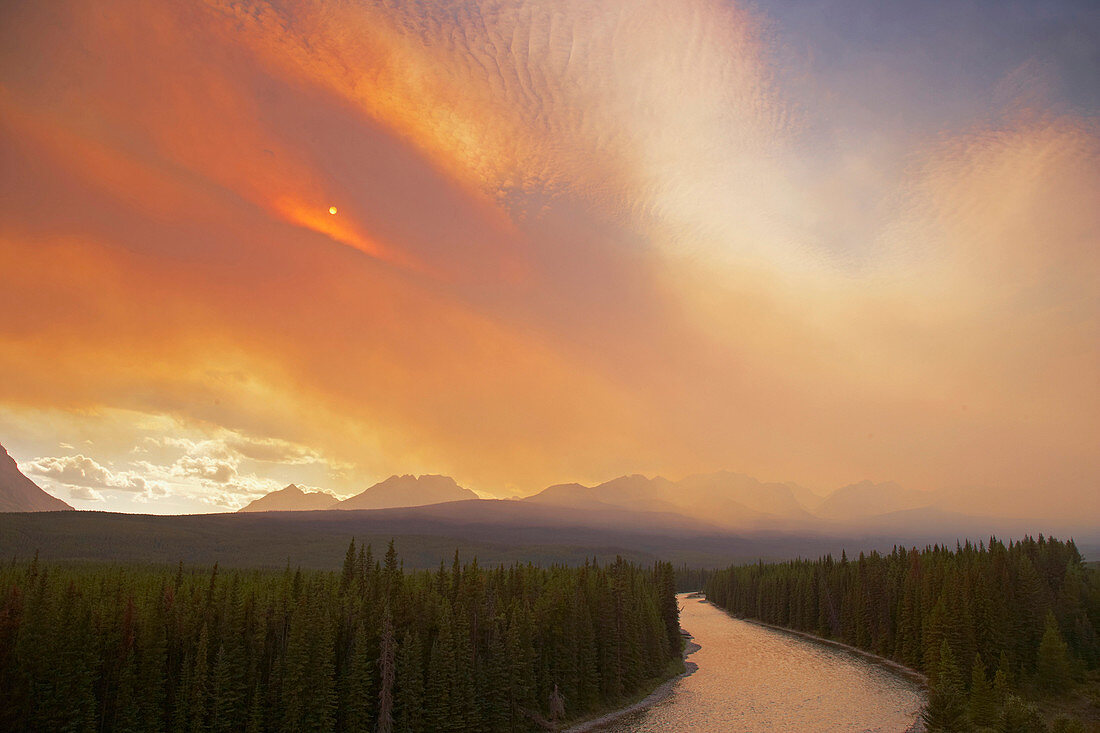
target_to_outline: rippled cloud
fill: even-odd
[[[599,480],[635,470],[679,475],[723,467],[824,488],[869,477],[924,488],[958,487],[962,503],[983,507],[996,495],[1007,512],[1068,517],[1097,501],[1100,392],[1099,274],[1100,142],[1095,101],[1079,89],[1096,62],[1071,50],[1089,21],[1069,2],[1009,17],[938,3],[902,11],[865,33],[854,0],[819,19],[819,7],[717,2],[486,2],[125,3],[108,15],[80,3],[7,5],[0,14],[0,310],[18,315],[0,322],[0,421],[29,457],[54,453],[65,440],[100,462],[128,460],[183,499],[227,507],[292,480],[349,493],[391,473],[443,472],[487,494],[528,493],[558,480]],[[1035,38],[1065,39],[1054,54]],[[980,50],[996,35],[1006,48]]]

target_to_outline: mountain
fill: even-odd
[[[813,520],[789,483],[765,483],[747,475],[724,471],[714,473],[694,475],[677,482],[677,486],[685,501],[689,499],[694,502],[699,511],[712,515],[710,521],[719,521],[719,516],[735,524],[739,519],[750,518],[760,522],[804,522]]]
[[[575,484],[563,484],[552,486],[525,500],[534,503],[579,509],[596,509],[617,508],[635,511],[673,513],[714,526],[729,528],[778,528],[811,524],[815,518],[802,506],[790,484],[764,483],[745,475],[723,471],[717,473],[693,475],[676,482],[658,476],[651,479],[641,475],[624,476],[592,487]]]
[[[394,476],[374,485],[357,495],[336,504],[332,508],[344,510],[379,509],[402,507],[413,507],[448,502],[479,499],[478,495],[471,491],[461,487],[451,477],[438,475],[422,475],[418,477],[413,475]]]
[[[904,488],[893,482],[876,483],[866,480],[861,482],[842,487],[825,497],[815,512],[819,517],[840,521],[849,521],[865,519],[886,514],[927,507],[935,502],[935,494]]]
[[[305,511],[329,509],[338,502],[338,498],[326,492],[304,492],[297,485],[291,484],[283,489],[271,492],[253,501],[238,511],[243,512],[286,511]]]
[[[809,489],[794,483],[786,483],[785,485],[789,487],[795,498],[804,509],[812,513],[817,511],[825,497],[824,497]]]
[[[4,447],[0,444],[0,512],[35,512],[73,510],[70,505],[44,491],[21,472],[13,458],[9,455]]]
[[[635,511],[654,512],[677,512],[676,505],[668,499],[674,487],[673,483],[659,476],[652,479],[637,474],[617,478],[594,487],[587,487],[576,483],[554,485],[524,500],[533,503],[578,509],[597,509],[624,508]]]

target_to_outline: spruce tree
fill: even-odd
[[[386,606],[383,616],[379,663],[380,683],[377,729],[378,733],[392,733],[393,727],[393,697],[395,677],[396,651],[395,633],[389,607]]]
[[[423,732],[424,683],[422,669],[422,646],[418,635],[407,630],[401,644],[397,662],[396,679],[397,690],[395,698],[395,730],[399,733],[419,733]]]
[[[971,685],[968,712],[969,719],[975,727],[991,727],[996,724],[998,706],[994,691],[986,675],[986,670],[979,654],[975,654],[971,675]]]
[[[1065,693],[1072,685],[1072,671],[1066,643],[1062,639],[1053,613],[1048,611],[1045,627],[1038,651],[1036,669],[1036,681],[1039,686],[1051,693]]]
[[[968,727],[966,698],[963,688],[959,671],[948,643],[943,639],[938,657],[938,668],[935,682],[929,695],[929,703],[922,715],[924,721],[930,733],[953,733],[966,731]]]
[[[370,730],[374,707],[373,700],[373,674],[374,660],[372,656],[365,622],[361,618],[356,625],[352,642],[353,648],[350,656],[345,689],[348,698],[346,702],[346,724],[349,731],[365,732]]]
[[[451,700],[454,684],[454,649],[451,633],[449,613],[441,618],[440,626],[432,645],[429,661],[426,688],[426,704],[424,710],[425,727],[431,731],[446,731],[451,729]]]

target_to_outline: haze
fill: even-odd
[[[724,468],[822,491],[866,479],[951,494],[959,509],[1056,523],[1100,518],[1100,10],[1088,2],[930,3],[529,2],[450,3],[6,2],[0,10],[0,438],[28,476],[78,508],[161,513],[234,508],[291,482],[348,496],[391,474],[444,473],[484,496],[528,495],[557,482],[597,483],[627,473],[681,477]]]

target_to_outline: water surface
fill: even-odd
[[[865,657],[733,618],[704,600],[680,596],[682,627],[692,634],[701,648],[688,658],[699,667],[694,673],[677,681],[670,696],[647,710],[635,713],[599,730],[616,732],[653,731],[668,733],[695,731],[789,731],[793,732],[858,731],[901,733],[911,728],[925,700],[918,684]]]

